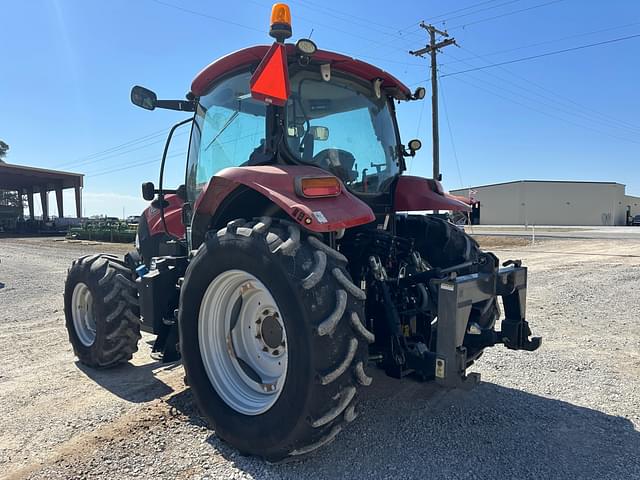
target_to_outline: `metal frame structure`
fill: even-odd
[[[82,202],[83,174],[10,164],[0,164],[0,190],[17,191],[20,196],[26,195],[28,200],[29,216],[33,221],[34,217],[34,194],[39,193],[43,215],[43,220],[49,220],[49,208],[48,195],[49,191],[55,191],[58,215],[61,219],[64,215],[62,190],[71,188],[75,189],[76,216],[80,219],[82,212]]]

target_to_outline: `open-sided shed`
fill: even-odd
[[[21,196],[27,195],[30,219],[34,219],[34,194],[40,194],[43,215],[43,220],[47,220],[49,216],[48,192],[55,191],[58,214],[60,218],[64,217],[63,200],[62,190],[71,188],[75,189],[76,216],[81,218],[82,206],[82,200],[83,174],[37,168],[11,164],[0,163],[0,190],[15,191]]]

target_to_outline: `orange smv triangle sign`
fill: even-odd
[[[286,50],[284,45],[276,42],[270,48],[251,78],[250,83],[250,89],[252,97],[270,104],[281,106],[285,105],[290,93],[288,70],[286,58]]]

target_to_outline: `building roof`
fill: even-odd
[[[389,73],[371,64],[337,53],[318,49],[312,58],[312,62],[324,64],[328,63],[337,70],[354,75],[369,81],[373,81],[378,78],[383,79],[382,87],[390,90],[393,95],[401,99],[407,99],[411,94],[410,89],[399,80]],[[200,96],[206,93],[215,81],[228,73],[251,65],[260,63],[270,47],[266,45],[258,45],[239,50],[218,59],[199,72],[192,82],[191,91],[195,96]],[[295,44],[286,44],[287,55],[291,56],[295,55]]]
[[[516,180],[514,181],[502,182],[490,184],[478,185],[470,186],[457,189],[453,189],[450,191],[461,191],[470,189],[483,188],[489,187],[506,185],[520,183],[533,183],[574,184],[600,184],[617,185],[626,186],[617,182],[601,181],[585,181],[563,180]]]
[[[0,163],[0,189],[7,190],[15,190],[23,188],[33,188],[33,192],[40,192],[41,188],[50,191],[59,188],[83,187],[83,174],[16,165],[12,164]]]

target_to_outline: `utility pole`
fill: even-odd
[[[431,61],[432,108],[432,126],[433,160],[433,178],[437,180],[441,179],[440,169],[439,148],[438,106],[437,57],[438,50],[450,45],[457,45],[454,38],[449,38],[448,32],[439,30],[432,25],[421,22],[419,26],[428,31],[430,41],[428,45],[421,49],[409,52],[410,54],[424,58],[424,54],[429,54]],[[437,42],[436,35],[445,37],[443,41]]]

